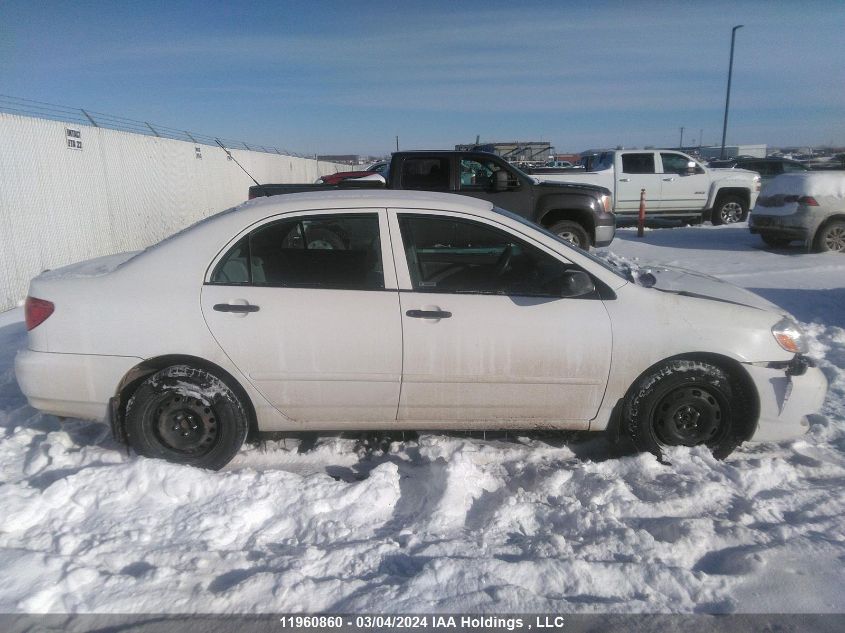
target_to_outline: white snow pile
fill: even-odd
[[[845,607],[845,521],[845,256],[810,255],[797,248],[765,252],[743,226],[682,228],[651,231],[640,241],[632,231],[621,231],[611,250],[635,265],[672,265],[707,273],[755,290],[804,320],[814,339],[813,350],[832,384],[823,415],[804,438],[778,444],[747,444],[722,463],[703,449],[671,451],[672,466],[660,465],[651,455],[612,456],[603,437],[582,434],[474,437],[430,433],[394,442],[387,451],[363,450],[357,440],[333,437],[269,442],[245,449],[224,472],[210,472],[127,455],[103,425],[44,416],[29,408],[16,383],[11,363],[26,339],[19,311],[3,315],[0,331],[0,612],[214,613],[219,612],[678,612],[842,612]]]

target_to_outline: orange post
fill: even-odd
[[[645,194],[646,190],[643,188],[641,191],[638,219],[638,225],[637,236],[641,238],[644,237],[644,231],[646,212],[645,198]]]

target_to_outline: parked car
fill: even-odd
[[[338,187],[360,187],[449,192],[486,200],[535,222],[584,249],[609,245],[615,236],[616,219],[611,210],[611,197],[609,189],[591,184],[543,182],[521,171],[495,154],[477,151],[425,150],[394,152],[386,175],[380,179],[370,175],[367,179],[345,180]],[[298,184],[263,184],[249,188],[249,198],[323,190],[323,185]]]
[[[761,183],[765,184],[777,176],[784,173],[793,173],[810,171],[807,166],[797,161],[791,159],[776,157],[769,158],[742,158],[732,159],[722,167],[743,169],[755,172],[761,175]],[[710,166],[715,166],[712,162]]]
[[[14,361],[18,382],[33,408],[60,416],[110,420],[115,437],[142,455],[209,468],[220,468],[235,456],[250,431],[554,428],[602,431],[622,427],[639,449],[661,455],[664,447],[705,445],[722,458],[745,440],[778,440],[802,434],[826,395],[825,377],[804,355],[806,344],[801,329],[778,308],[757,295],[711,278],[678,273],[664,290],[637,285],[611,265],[518,216],[471,197],[403,191],[338,191],[280,196],[254,201],[211,217],[140,253],[107,258],[45,273],[32,280],[26,306],[28,345]]]
[[[667,150],[617,150],[601,152],[596,156],[585,156],[591,171],[550,174],[540,176],[545,180],[557,182],[578,182],[603,186],[613,191],[613,210],[620,217],[636,218],[639,210],[641,191],[645,189],[645,203],[648,216],[668,219],[711,220],[713,224],[725,224],[746,220],[749,209],[753,207],[760,190],[760,175],[740,169],[713,169],[705,167],[688,155],[680,152]]]
[[[807,243],[817,252],[830,251],[845,252],[845,172],[808,172],[784,174],[776,177],[765,186],[749,221],[750,232],[759,234],[766,244],[776,247],[784,247],[794,240],[800,240]]]
[[[322,184],[335,185],[345,180],[365,177],[374,174],[385,174],[389,166],[389,162],[385,161],[379,161],[369,166],[366,170],[360,171],[336,172],[338,173],[322,176],[316,180],[317,184]]]

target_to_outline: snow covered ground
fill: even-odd
[[[806,324],[814,338],[813,349],[832,385],[823,414],[805,438],[779,444],[748,444],[722,463],[702,449],[673,451],[669,468],[648,455],[613,457],[602,438],[581,434],[483,438],[428,434],[393,444],[389,451],[367,450],[354,438],[274,441],[245,449],[225,471],[213,473],[130,456],[111,440],[105,426],[42,415],[29,408],[14,379],[13,357],[26,341],[20,310],[0,316],[0,612],[423,612],[828,612],[845,612],[845,273],[845,256],[806,254],[797,247],[767,252],[743,226],[652,229],[640,241],[632,230],[621,230],[610,251],[638,264],[663,263],[708,273],[748,288],[785,307]]]

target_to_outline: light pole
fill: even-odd
[[[730,53],[729,70],[727,88],[726,100],[721,148],[720,156],[721,160],[725,158],[725,145],[730,95],[732,75],[732,71],[734,52],[734,48],[736,31],[745,25],[737,25],[732,28],[731,45]]]

